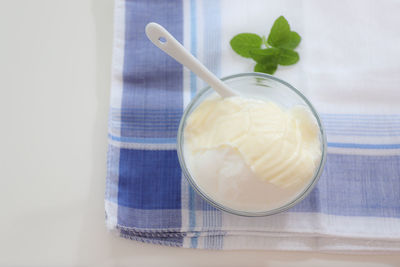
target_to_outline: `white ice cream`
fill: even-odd
[[[318,126],[313,116],[305,107],[299,106],[286,110],[271,102],[237,97],[224,98],[216,97],[203,101],[188,118],[184,134],[185,159],[191,175],[202,190],[216,201],[233,209],[247,211],[265,211],[282,206],[295,198],[310,182],[319,164],[321,157],[321,144]]]

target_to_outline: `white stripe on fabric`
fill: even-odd
[[[123,86],[123,72],[124,58],[125,36],[125,1],[121,0],[116,0],[114,8],[114,39],[113,46],[111,87],[110,106],[110,114],[114,108],[119,110],[121,109]],[[110,230],[115,230],[118,218],[118,205],[109,201],[105,200],[105,211],[107,215],[106,222],[107,228]],[[111,161],[119,163],[120,149],[115,149],[112,156],[116,157]],[[113,183],[118,184],[119,172],[118,174],[119,166],[114,171],[115,178],[107,177],[107,179],[113,179]],[[115,190],[115,192],[108,192],[109,194],[118,195],[118,187],[116,186],[106,190]],[[120,136],[120,129],[113,129],[113,133]],[[114,145],[109,140],[109,144]],[[110,154],[107,155],[110,157]]]
[[[204,24],[203,5],[203,1],[201,0],[196,0],[196,7],[197,15],[196,13],[197,29],[197,34],[196,38],[197,46],[197,58],[198,58],[200,62],[205,63],[205,53],[203,44],[204,42]],[[196,76],[197,80],[197,91],[199,91],[208,85],[201,79]]]
[[[284,233],[289,234],[297,233],[305,235],[313,234],[323,236],[347,237],[352,238],[371,238],[393,240],[400,241],[400,218],[394,218],[373,217],[359,216],[341,216],[317,213],[301,212],[286,212],[272,216],[256,218],[250,218],[237,216],[226,213],[223,213],[224,230],[228,232],[228,235],[237,231],[244,231],[248,234],[256,232],[261,235],[269,236],[269,232],[278,233]]]
[[[116,108],[120,110],[121,106],[121,102],[123,89],[123,72],[124,58],[125,36],[125,1],[119,0],[115,0],[114,15],[115,20],[114,25],[114,36],[112,62],[111,88],[111,100],[110,98],[111,109]]]
[[[198,5],[196,0],[190,0],[190,9],[189,7],[190,14],[189,18],[190,24],[190,44],[191,44],[190,48],[190,52],[196,57],[198,56],[198,43],[197,39],[198,35],[197,14],[198,13],[197,8]],[[187,182],[184,189],[187,190],[187,212],[185,216],[187,216],[188,222],[187,226],[189,231],[192,231],[196,224],[197,219],[196,218],[195,193],[194,191]],[[190,98],[194,97],[198,88],[198,80],[196,76],[191,71],[190,76]],[[197,248],[197,237],[191,237],[188,247],[193,248]]]
[[[183,46],[189,51],[191,51],[191,44],[190,17],[190,1],[183,1]],[[185,67],[183,69],[183,107],[185,108],[189,103],[191,98],[190,81],[190,70]]]
[[[181,179],[181,231],[185,232],[189,230],[189,186],[188,182],[182,172]],[[183,1],[183,46],[189,51],[191,51],[191,1]],[[183,70],[183,107],[185,108],[189,103],[191,99],[191,88],[190,84],[191,76],[190,70],[184,67]],[[184,238],[182,247],[190,247],[190,238]]]
[[[177,148],[177,144],[175,143],[133,143],[121,142],[109,139],[109,143],[116,147],[128,149],[148,150],[176,150]]]
[[[355,149],[331,147],[328,147],[328,153],[332,154],[353,155],[375,156],[391,156],[400,155],[400,149]]]
[[[118,204],[105,200],[105,209],[107,216],[106,221],[106,225],[109,230],[113,230],[116,228],[118,216]]]
[[[206,67],[210,69],[217,77],[220,76],[221,70],[221,28],[221,17],[220,2],[212,0],[203,0],[201,3],[201,9],[202,33],[201,50],[203,51],[202,60]],[[202,209],[202,220],[203,228],[212,228],[216,230],[222,229],[221,211],[213,208],[208,204],[204,202]],[[209,239],[199,239],[198,242],[199,247],[217,249],[217,247],[210,247],[216,244],[210,241],[215,240],[211,238]],[[207,86],[204,82],[202,87]]]
[[[190,226],[189,225],[189,188],[190,186],[186,178],[182,172],[181,181],[181,232],[185,232],[189,231]],[[183,247],[190,247],[190,240],[188,239],[184,239],[184,242]]]

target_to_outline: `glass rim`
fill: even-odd
[[[223,211],[236,215],[248,217],[259,217],[273,215],[288,210],[304,199],[311,191],[315,186],[319,179],[322,173],[326,160],[327,141],[325,131],[319,115],[315,108],[307,98],[296,88],[287,82],[268,74],[252,72],[242,73],[227,76],[220,79],[224,81],[242,77],[260,77],[270,79],[282,84],[291,90],[303,100],[307,105],[316,119],[319,127],[322,145],[321,144],[322,152],[321,159],[317,170],[314,175],[311,182],[293,199],[281,207],[266,211],[261,211],[253,212],[237,210],[230,208],[219,203],[202,191],[193,178],[188,169],[185,162],[183,153],[184,129],[185,123],[189,113],[193,108],[193,107],[203,95],[210,90],[213,90],[209,85],[199,91],[186,107],[181,118],[179,125],[177,139],[177,151],[179,163],[183,173],[193,189],[207,202],[216,208]]]

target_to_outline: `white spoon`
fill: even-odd
[[[151,42],[167,54],[186,67],[192,71],[198,76],[212,87],[217,93],[223,97],[228,97],[236,95],[231,89],[211,72],[199,61],[182,46],[167,30],[157,23],[152,22],[146,25],[145,31],[147,36]]]

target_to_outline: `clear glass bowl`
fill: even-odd
[[[179,125],[177,140],[177,149],[180,165],[185,176],[195,191],[205,199],[210,204],[219,209],[236,215],[247,216],[266,216],[282,212],[294,206],[307,196],[311,191],[317,182],[323,170],[326,158],[326,136],[320,119],[315,109],[306,97],[295,88],[286,82],[270,75],[259,73],[242,73],[235,75],[229,76],[222,79],[227,85],[245,97],[270,100],[285,108],[289,108],[295,105],[302,105],[308,107],[318,123],[320,134],[322,156],[318,167],[313,177],[303,191],[296,196],[293,200],[275,209],[258,212],[251,212],[232,209],[221,204],[213,199],[197,185],[196,180],[192,176],[186,164],[184,156],[184,130],[187,119],[200,103],[207,98],[210,94],[214,93],[213,89],[209,86],[199,91],[186,108]]]

